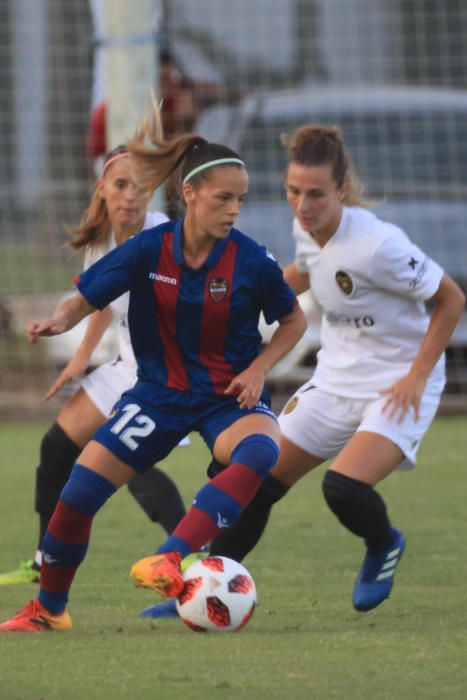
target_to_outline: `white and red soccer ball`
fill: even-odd
[[[229,558],[217,556],[211,556],[197,562],[189,567],[183,574],[184,586],[183,590],[176,602],[177,610],[182,621],[194,631],[217,631],[222,632],[239,630],[248,622],[254,611],[257,599],[255,583],[247,570],[239,563]]]

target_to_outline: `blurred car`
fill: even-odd
[[[466,291],[467,287],[467,91],[409,86],[330,86],[313,84],[292,89],[251,94],[235,105],[220,105],[202,112],[194,130],[212,141],[226,144],[241,154],[247,163],[250,179],[249,194],[237,223],[238,227],[268,247],[283,267],[293,260],[292,215],[285,198],[284,177],[286,154],[281,142],[281,134],[291,134],[299,126],[309,123],[333,124],[338,126],[377,215],[402,227],[414,242],[438,262]],[[303,362],[319,345],[319,314],[307,298],[304,307],[310,321],[309,331],[295,352],[296,363],[291,367],[293,356],[283,359],[271,376],[301,380],[305,373]],[[467,347],[467,319],[465,313],[450,345]],[[262,324],[264,338],[270,337],[271,330]]]
[[[280,140],[281,134],[290,134],[299,126],[308,123],[334,124],[340,127],[347,147],[378,215],[402,227],[414,241],[460,283],[467,287],[467,204],[465,200],[467,183],[467,92],[434,88],[355,86],[332,87],[312,85],[289,90],[252,94],[235,105],[213,107],[203,112],[196,126],[196,131],[210,140],[225,143],[239,152],[246,161],[250,176],[250,188],[247,201],[238,220],[239,227],[268,246],[283,265],[293,258],[293,243],[290,235],[292,216],[285,200],[283,178],[287,156]]]

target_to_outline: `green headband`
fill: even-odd
[[[231,163],[240,165],[245,167],[245,163],[241,159],[234,157],[227,157],[209,161],[198,166],[193,169],[187,174],[183,180],[183,184],[186,184],[193,176],[206,169],[218,165]]]

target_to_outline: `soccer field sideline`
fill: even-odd
[[[364,616],[353,611],[350,600],[353,581],[361,561],[362,548],[335,523],[321,496],[322,471],[311,475],[276,507],[264,540],[245,562],[258,587],[259,606],[247,628],[233,635],[195,635],[176,620],[154,622],[139,619],[137,613],[154,599],[150,592],[133,589],[127,570],[135,559],[152,551],[162,538],[162,530],[150,526],[123,489],[96,519],[90,551],[73,588],[70,607],[75,629],[63,634],[3,637],[0,659],[0,698],[7,700],[123,698],[256,698],[362,698],[464,698],[467,676],[464,657],[467,646],[465,595],[466,564],[463,526],[465,519],[465,478],[462,466],[467,448],[465,418],[438,418],[422,445],[418,469],[410,474],[394,474],[381,487],[397,524],[406,531],[408,543],[391,598],[378,609]],[[45,424],[4,424],[0,429],[3,469],[0,509],[4,525],[1,536],[0,563],[2,572],[31,555],[35,545],[36,527],[32,498],[38,446]],[[203,479],[209,453],[197,436],[193,436],[192,447],[177,450],[162,464],[178,482],[187,503]],[[29,585],[0,588],[0,615],[4,618],[34,595],[35,587]]]

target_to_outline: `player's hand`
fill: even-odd
[[[31,344],[35,344],[39,342],[39,337],[43,336],[48,337],[63,333],[66,328],[66,321],[59,318],[50,318],[52,319],[36,320],[32,320],[27,323],[26,330],[28,339]]]
[[[415,374],[409,373],[391,386],[379,392],[384,396],[388,397],[382,409],[382,413],[386,413],[389,420],[397,419],[398,424],[402,423],[410,407],[414,409],[415,421],[419,419],[420,404],[426,382],[426,378]]]
[[[76,380],[79,376],[83,374],[89,363],[89,361],[78,357],[74,357],[63,370],[45,395],[46,400],[50,399],[66,384]]]
[[[234,378],[224,392],[226,395],[236,395],[239,407],[243,409],[248,408],[253,408],[257,403],[263,391],[265,379],[265,372],[249,367]]]

